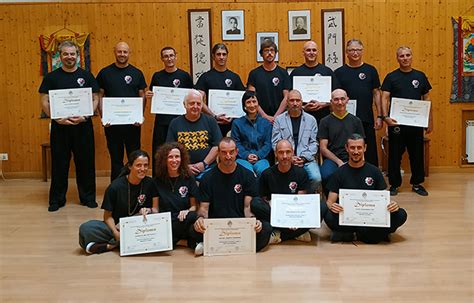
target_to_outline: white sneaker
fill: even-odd
[[[195,248],[195,249],[194,253],[196,257],[197,256],[203,255],[204,248],[203,246],[203,242],[199,242],[199,244],[198,242]]]
[[[301,241],[304,242],[311,242],[311,235],[309,231],[308,231],[303,234],[295,238],[295,240]]]
[[[281,242],[280,231],[276,230],[272,232],[269,242],[269,244],[277,244]]]

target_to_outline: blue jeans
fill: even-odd
[[[263,171],[270,167],[268,160],[264,159],[259,160],[254,164],[252,164],[246,160],[242,159],[237,159],[236,162],[252,172],[252,173],[256,174],[257,178],[258,176],[259,178]],[[319,169],[318,172],[319,174]]]
[[[314,193],[319,187],[321,183],[321,176],[320,169],[318,165],[315,161],[311,161],[304,164],[304,168],[307,173],[312,185],[311,193]]]
[[[328,159],[325,159],[322,164],[320,170],[323,183],[327,183],[328,180],[333,173],[338,169],[338,165],[333,161]]]

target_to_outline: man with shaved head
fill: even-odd
[[[97,76],[97,81],[100,88],[100,111],[102,115],[102,101],[103,97],[144,97],[145,93],[146,83],[143,73],[138,69],[129,63],[129,58],[131,51],[127,43],[123,42],[118,42],[114,48],[115,62],[102,69]],[[105,124],[105,133],[111,161],[111,181],[115,179],[119,174],[124,164],[124,147],[128,156],[132,151],[140,149],[141,125],[144,121],[135,121],[136,123],[132,125],[115,125]]]
[[[333,71],[329,68],[322,64],[318,63],[318,45],[313,41],[307,41],[303,47],[303,55],[305,59],[305,63],[294,69],[290,75],[290,83],[293,88],[293,78],[296,76],[331,76],[331,91],[340,87],[340,85]],[[328,115],[330,111],[328,102],[322,102],[323,100],[303,100],[305,103],[304,110],[316,118],[319,125],[321,119]]]
[[[335,89],[331,95],[331,102],[332,110],[331,114],[321,120],[318,133],[318,137],[320,144],[321,153],[324,159],[320,169],[323,187],[324,187],[332,174],[341,166],[348,161],[348,154],[345,148],[346,143],[351,134],[358,133],[365,137],[363,126],[361,120],[357,117],[347,112],[346,107],[348,100],[347,93],[341,89]]]

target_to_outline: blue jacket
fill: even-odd
[[[232,124],[231,137],[235,140],[238,151],[238,157],[247,160],[248,154],[256,154],[259,159],[265,159],[272,149],[271,142],[271,137],[272,127],[271,123],[258,114],[255,123],[251,122],[246,115],[234,120]]]

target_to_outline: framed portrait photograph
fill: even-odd
[[[257,32],[256,37],[256,52],[257,62],[263,62],[263,58],[260,53],[260,47],[262,43],[266,40],[270,40],[274,42],[278,49],[278,32]],[[277,51],[275,58],[275,61],[278,61],[279,56]]]
[[[244,40],[244,10],[228,10],[226,11],[222,11],[222,40]]]
[[[311,33],[310,10],[299,10],[295,11],[288,11],[288,26],[289,40],[309,40],[311,37]]]

